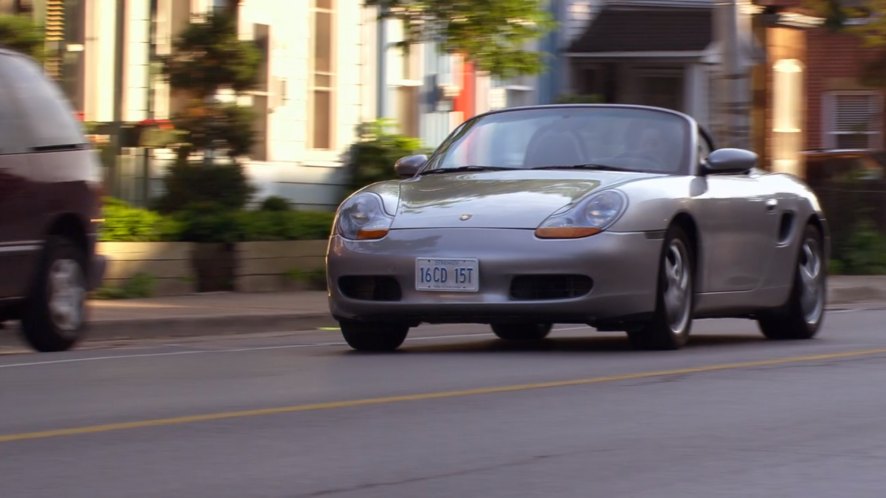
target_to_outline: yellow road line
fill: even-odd
[[[553,388],[587,385],[668,376],[676,376],[688,374],[834,360],[864,357],[886,354],[886,348],[855,351],[719,364],[685,368],[641,372],[565,380],[468,389],[420,393],[414,394],[305,404],[268,408],[222,412],[86,426],[0,435],[0,443],[78,435],[221,420],[282,414],[388,404],[404,402],[451,398]]]

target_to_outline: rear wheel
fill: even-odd
[[[512,341],[536,341],[541,340],[548,336],[552,328],[552,323],[492,323],[491,327],[496,336],[502,339]]]
[[[352,321],[348,320],[339,320],[340,328],[345,340],[350,347],[359,351],[394,351],[404,342],[409,330],[409,325],[397,323]]]
[[[817,333],[823,320],[826,295],[826,268],[821,231],[813,225],[806,225],[795,268],[792,290],[787,303],[780,308],[762,313],[758,318],[758,326],[766,338],[778,340],[801,339],[810,339]]]
[[[692,312],[694,296],[694,270],[693,257],[688,238],[683,229],[675,225],[670,228],[667,233],[660,261],[655,310],[651,320],[637,328],[627,331],[631,344],[638,349],[672,350],[681,348],[687,342],[692,324]]]
[[[22,330],[25,340],[35,349],[43,352],[62,351],[70,348],[83,337],[85,328],[87,284],[84,252],[68,238],[52,237],[47,241],[42,265],[38,272],[38,276],[25,305],[22,316]]]

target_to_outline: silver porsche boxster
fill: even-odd
[[[757,170],[755,153],[733,148],[715,149],[709,135],[689,116],[665,109],[623,105],[556,105],[508,109],[479,115],[458,126],[431,156],[409,156],[393,166],[402,179],[375,183],[347,197],[338,210],[326,256],[330,308],[348,344],[358,350],[394,350],[402,344],[410,328],[421,323],[488,323],[497,336],[506,340],[540,340],[548,335],[554,323],[583,323],[604,331],[625,331],[633,346],[644,349],[677,349],[686,343],[694,317],[743,317],[755,319],[762,333],[770,339],[809,339],[817,333],[824,315],[829,241],[825,217],[814,194],[796,177]]]

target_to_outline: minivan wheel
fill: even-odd
[[[47,242],[44,253],[43,262],[22,313],[22,330],[25,340],[35,349],[42,352],[63,351],[69,349],[83,337],[85,330],[87,283],[84,252],[68,238],[52,236]]]

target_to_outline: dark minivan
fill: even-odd
[[[95,253],[100,211],[100,170],[98,159],[85,138],[71,107],[59,89],[34,61],[18,53],[0,49],[0,321],[18,319],[25,339],[35,349],[41,351],[59,351],[68,349],[82,338],[85,326],[87,292],[97,286],[104,272],[104,259]]]

